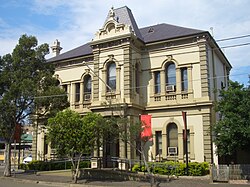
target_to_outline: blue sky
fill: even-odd
[[[37,37],[40,44],[45,43],[51,44],[55,39],[59,40],[63,48],[62,53],[88,42],[93,38],[96,31],[101,28],[108,13],[109,9],[113,6],[116,8],[127,5],[132,11],[139,27],[143,27],[160,23],[165,23],[197,29],[211,31],[211,26],[213,29],[213,35],[216,40],[246,35],[250,35],[250,0],[187,0],[157,0],[153,1],[141,0],[50,0],[0,0],[0,56],[7,53],[11,53],[17,42],[19,37],[23,34],[33,35]],[[243,45],[245,46],[222,49],[233,67],[230,78],[246,85],[248,81],[248,74],[250,74],[250,45]],[[225,46],[250,43],[250,37],[243,37],[245,38],[234,40],[230,40],[218,43],[221,47]]]

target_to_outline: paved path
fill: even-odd
[[[128,181],[110,181],[112,180],[106,181],[101,181],[93,180],[95,181],[78,180],[79,184],[72,184],[71,179],[71,177],[67,174],[62,173],[58,174],[54,173],[44,173],[42,172],[37,174],[33,173],[25,173],[21,172],[16,174],[15,177],[7,178],[0,177],[0,180],[12,180],[21,184],[24,183],[31,183],[35,186],[34,184],[41,184],[53,187],[56,186],[81,187],[101,187],[105,186],[120,187],[148,187],[151,185],[150,184],[146,182]],[[216,184],[217,183],[210,184],[209,178],[207,177],[180,177],[180,178],[172,180],[168,182],[160,183],[159,182],[158,187],[170,187],[168,186],[175,187],[216,187],[214,186],[223,187],[245,187],[249,185],[237,184],[220,183]],[[0,173],[2,177],[2,175],[1,170],[0,168]],[[1,182],[0,183],[0,187],[2,187]]]

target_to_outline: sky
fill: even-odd
[[[61,43],[61,47],[63,47],[62,53],[91,41],[95,34],[103,25],[108,12],[112,6],[115,8],[126,6],[130,8],[134,16],[139,28],[162,23],[166,23],[191,28],[208,31],[214,36],[215,40],[226,39],[230,40],[217,42],[233,67],[230,74],[230,79],[241,83],[248,86],[250,70],[250,0],[156,0],[152,1],[144,0],[0,0],[0,56],[11,52],[17,43],[20,36],[24,34],[36,36],[40,44],[45,43],[52,44],[57,38]],[[52,57],[49,54],[47,58]]]

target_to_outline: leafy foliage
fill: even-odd
[[[162,163],[152,162],[148,163],[150,170],[151,171],[155,174],[168,175],[172,175],[181,176],[185,175],[186,164],[184,163],[178,162],[168,161]],[[199,163],[195,162],[191,162],[188,164],[189,168],[189,175],[192,176],[201,176],[209,174],[209,165],[207,162]],[[142,165],[140,166],[139,164],[135,164],[132,169],[133,172],[138,172],[138,171],[142,172],[146,172],[146,167]]]
[[[68,109],[64,111],[59,112],[54,118],[49,118],[48,123],[48,140],[51,141],[59,157],[67,157],[71,158],[73,169],[76,173],[73,173],[74,182],[76,182],[78,174],[77,174],[79,170],[79,166],[82,155],[86,154],[90,154],[93,150],[95,146],[96,142],[98,138],[100,124],[102,121],[101,115],[94,113],[89,113],[82,118],[79,113],[73,111]],[[78,157],[78,158],[74,163],[74,157]]]
[[[10,145],[13,140],[14,132],[17,124],[22,124],[33,115],[47,117],[53,115],[58,111],[63,109],[68,106],[67,96],[63,89],[57,86],[55,77],[53,77],[54,71],[53,65],[46,63],[45,55],[49,54],[49,48],[48,44],[43,44],[39,46],[36,38],[33,36],[22,35],[19,40],[18,43],[11,54],[7,54],[0,58],[0,134],[4,139],[6,144]],[[6,150],[7,160],[5,176],[10,176],[10,150]],[[55,97],[54,94],[62,96],[60,97]]]
[[[72,169],[72,165],[70,161],[59,161],[61,162],[55,161],[51,161],[47,162],[43,161],[33,161],[27,164],[20,164],[20,169],[27,170],[45,171],[58,170]],[[79,169],[80,168],[89,168],[90,166],[90,161],[80,161]]]
[[[228,90],[222,90],[220,94],[221,98],[217,105],[217,111],[221,114],[221,118],[213,128],[216,137],[215,139],[215,143],[219,149],[217,151],[220,156],[233,155],[236,151],[241,149],[244,150],[250,150],[250,112],[249,108],[250,104],[250,88],[246,88],[242,85],[237,82],[232,82],[231,80]]]

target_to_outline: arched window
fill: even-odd
[[[91,84],[91,77],[92,76],[88,75],[86,77],[85,75],[84,82],[84,92],[87,93],[91,93],[91,87],[92,89]]]
[[[178,154],[178,129],[176,124],[174,123],[170,123],[167,127],[167,141],[168,151],[168,155],[173,154]]]
[[[135,77],[136,81],[135,79],[136,92],[139,93],[140,89],[140,76],[139,67],[138,63],[136,63],[135,68]]]
[[[167,64],[166,67],[165,71],[166,77],[166,86],[176,86],[176,71],[175,64],[173,63],[169,63],[171,64]]]
[[[91,92],[92,88],[91,83],[91,76],[90,75],[86,75],[84,78],[84,100],[86,101],[91,99]]]
[[[116,90],[116,64],[113,62],[109,64],[107,70],[107,83],[109,87],[108,86],[108,91],[114,90],[112,91]]]

